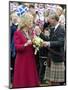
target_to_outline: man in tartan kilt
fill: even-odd
[[[49,22],[51,26],[54,26],[54,28],[50,30],[50,41],[45,41],[43,44],[43,46],[47,47],[49,51],[48,57],[50,58],[50,65],[48,66],[47,64],[46,71],[44,78],[45,79],[49,80],[51,83],[51,85],[61,85],[63,83],[64,85],[65,77],[65,69],[64,62],[65,58],[64,49],[64,38],[65,34],[64,36],[65,32],[63,31],[65,31],[63,26],[62,26],[58,23],[59,19],[59,17],[55,14],[51,15],[49,15]]]

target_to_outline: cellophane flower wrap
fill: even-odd
[[[33,46],[35,49],[35,53],[34,53],[36,56],[37,52],[38,50],[39,52],[39,49],[42,45],[43,41],[40,37],[36,36],[34,36],[34,38],[32,40]]]

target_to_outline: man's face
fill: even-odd
[[[53,25],[54,27],[56,20],[52,18],[49,18],[48,21],[50,24],[51,25]]]

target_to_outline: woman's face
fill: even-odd
[[[33,19],[29,19],[27,23],[27,27],[30,28],[34,27],[33,26]]]
[[[37,27],[36,25],[35,30],[36,35],[40,35],[41,31],[38,25]]]
[[[57,14],[58,15],[60,16],[62,13],[63,12],[59,9],[58,8],[56,12]]]
[[[26,24],[28,28],[32,28],[33,26],[33,17],[28,17],[30,18],[27,18]]]
[[[30,8],[30,12],[34,15],[35,13],[35,9],[34,8]]]

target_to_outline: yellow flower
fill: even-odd
[[[33,41],[33,45],[34,44],[39,47],[40,47],[43,41],[41,38],[36,36],[37,37],[33,38],[32,43]]]

